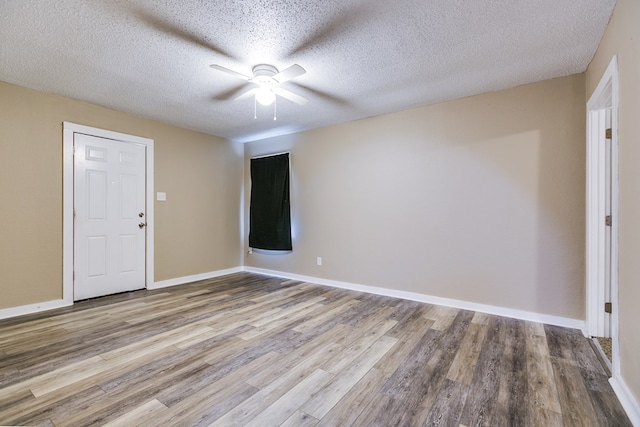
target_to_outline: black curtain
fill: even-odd
[[[250,171],[251,177],[250,220],[249,244],[251,248],[270,250],[292,250],[289,186],[289,153],[271,156],[251,159]]]

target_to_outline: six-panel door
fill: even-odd
[[[78,300],[121,292],[145,287],[145,244],[146,230],[145,203],[146,183],[145,146],[133,143],[128,143],[76,133],[74,137],[75,154],[74,171],[74,300]]]

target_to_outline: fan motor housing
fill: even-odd
[[[273,76],[277,74],[278,70],[274,66],[266,64],[259,64],[254,66],[252,70],[254,80],[260,83],[268,83],[272,82]]]

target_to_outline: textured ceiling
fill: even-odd
[[[253,0],[249,1],[217,0],[1,0],[0,5],[0,80],[81,100],[238,141],[248,141],[396,111],[584,71],[593,56],[614,7],[616,0]],[[254,99],[235,101],[227,99],[241,93],[244,81],[208,67],[212,62],[250,76],[253,64],[270,63],[281,70],[297,63],[308,71],[282,87],[308,98],[310,102],[302,107],[279,97],[277,104],[277,121],[273,121],[273,108],[259,106],[254,120]]]

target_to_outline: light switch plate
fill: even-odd
[[[157,192],[157,201],[166,201],[166,193],[164,192]]]

